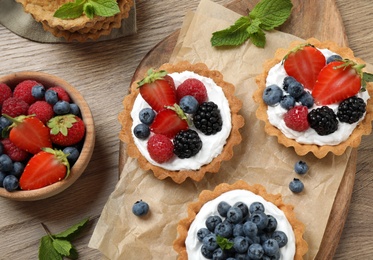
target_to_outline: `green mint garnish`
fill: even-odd
[[[75,0],[74,2],[70,2],[63,5],[54,13],[54,17],[65,19],[74,19],[79,17],[83,15],[83,12],[88,18],[92,19],[95,15],[105,17],[109,17],[114,15],[120,12],[118,4],[116,0]]]
[[[233,242],[229,241],[228,239],[218,235],[217,238],[217,243],[222,250],[228,250],[232,248],[233,246]]]
[[[81,228],[85,227],[89,220],[88,217],[80,222],[60,233],[56,234],[52,234],[44,224],[41,224],[47,233],[47,235],[42,237],[40,241],[39,252],[39,260],[46,260],[53,259],[57,260],[61,259],[62,260],[66,257],[70,259],[78,259],[78,253],[70,241],[83,229]]]
[[[214,32],[212,35],[211,42],[212,46],[238,46],[242,44],[250,38],[253,44],[258,47],[264,48],[266,40],[264,31],[272,30],[285,22],[291,14],[292,5],[291,0],[261,0],[247,16],[240,17],[232,26],[223,30]]]

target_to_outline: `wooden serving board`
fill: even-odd
[[[292,15],[278,30],[297,36],[304,39],[313,37],[319,39],[320,41],[331,40],[342,46],[348,46],[348,42],[341,16],[334,0],[324,1],[300,0],[292,0],[293,6]],[[353,149],[343,178],[336,197],[318,254],[315,259],[332,259],[336,251],[348,213],[355,178],[356,166],[357,150]],[[151,50],[147,54],[143,59],[136,70],[132,78],[132,82],[141,79],[148,69],[152,67],[156,68],[163,64],[168,62],[175,46],[179,33],[179,29],[164,39]],[[234,0],[225,6],[239,14],[246,15],[260,0]],[[120,142],[119,165],[119,173],[121,173],[127,157],[125,149],[125,144]]]

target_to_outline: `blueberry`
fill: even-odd
[[[279,246],[277,240],[273,239],[269,239],[265,241],[262,246],[263,246],[264,253],[269,256],[274,256],[278,253],[279,249]]]
[[[0,141],[0,155],[4,153],[4,147],[2,143]],[[0,137],[1,135],[1,130],[0,132]]]
[[[243,253],[247,252],[249,246],[249,242],[247,238],[242,236],[239,236],[234,238],[233,245],[234,248],[237,253]]]
[[[3,186],[6,190],[10,192],[16,190],[18,188],[19,184],[17,177],[13,175],[8,175],[4,178],[3,182]]]
[[[206,228],[202,228],[198,230],[197,233],[197,237],[200,242],[202,242],[204,237],[209,234],[212,233]]]
[[[285,246],[287,244],[288,240],[287,235],[282,231],[274,231],[272,235],[272,238],[276,240],[278,243],[279,248],[281,248]]]
[[[301,160],[297,162],[296,162],[294,166],[294,171],[298,174],[302,175],[306,173],[307,173],[307,172],[309,168],[306,162],[305,162]]]
[[[232,206],[240,208],[242,212],[243,216],[244,219],[248,214],[249,213],[249,209],[248,206],[244,203],[239,201],[240,202],[237,202]]]
[[[260,243],[262,244],[267,240],[271,238],[272,238],[272,233],[274,232],[269,233],[263,232],[265,233],[260,233],[259,237],[260,239]]]
[[[135,136],[140,139],[144,139],[148,138],[150,134],[150,130],[149,126],[142,123],[141,123],[137,125],[136,125],[133,131]]]
[[[37,85],[33,86],[31,91],[31,95],[37,99],[43,99],[45,95],[45,90],[44,86],[40,85]]]
[[[302,84],[297,81],[293,81],[295,82],[291,82],[288,86],[287,91],[289,94],[290,95],[296,99],[300,97],[303,93],[304,92],[304,88]]]
[[[3,133],[12,123],[11,121],[3,116],[1,116],[0,119],[0,139]]]
[[[227,216],[227,213],[228,211],[231,206],[230,204],[224,201],[223,201],[219,202],[219,203],[217,207],[217,210],[220,216],[225,217]]]
[[[217,238],[215,234],[212,233],[208,235],[203,239],[203,245],[205,245],[206,249],[210,251],[213,251],[218,247]]]
[[[58,95],[56,91],[52,90],[48,90],[50,89],[46,90],[45,94],[45,98],[46,102],[52,105],[56,104],[58,101]]]
[[[289,189],[294,193],[299,193],[303,191],[304,187],[304,185],[299,179],[295,178],[289,183]]]
[[[204,257],[208,259],[212,259],[213,257],[213,252],[212,250],[208,250],[206,245],[203,244],[201,248],[201,253]]]
[[[150,108],[143,108],[139,113],[139,118],[141,122],[147,125],[150,125],[153,121],[155,117],[155,111]]]
[[[63,151],[66,154],[68,154],[67,158],[70,165],[70,168],[76,162],[79,157],[80,153],[78,149],[75,147],[69,146],[64,148]]]
[[[245,252],[245,254],[239,253],[237,253],[235,254],[233,259],[236,260],[247,260],[248,258]]]
[[[249,259],[255,260],[259,260],[263,257],[264,253],[263,247],[259,244],[255,243],[250,245],[248,251],[247,256],[251,258]]]
[[[3,173],[5,172],[0,171],[0,187],[3,187],[3,182],[4,178],[9,174]]]
[[[54,104],[53,109],[54,113],[58,115],[64,115],[69,113],[70,111],[70,104],[68,102],[61,100],[62,101],[58,101]]]
[[[258,229],[259,230],[263,230],[268,224],[268,216],[263,212],[257,211],[250,215],[250,220],[257,225]]]
[[[327,64],[334,61],[339,61],[343,60],[341,56],[336,54],[334,54],[327,58],[326,62]]]
[[[243,214],[241,209],[235,206],[234,206],[230,208],[227,213],[227,220],[232,223],[235,224],[236,224],[242,221],[243,217]]]
[[[243,236],[245,235],[243,231],[243,224],[237,223],[239,224],[235,224],[233,227],[233,237]]]
[[[15,176],[15,177],[19,179],[21,176],[24,170],[24,166],[25,167],[23,163],[21,162],[14,162],[13,164],[13,168],[11,172],[10,173],[10,174]]]
[[[77,116],[81,116],[81,114],[80,109],[78,105],[74,103],[70,103],[70,110],[69,114],[70,113]]]
[[[282,89],[278,86],[273,84],[274,85],[267,86],[264,91],[262,96],[263,100],[267,105],[272,106],[273,106],[279,103],[283,95],[283,93]]]
[[[294,107],[296,102],[295,98],[293,96],[289,95],[285,95],[281,98],[280,102],[280,106],[285,109],[288,110]]]
[[[182,97],[179,103],[180,108],[186,113],[190,114],[194,114],[197,111],[199,103],[198,102],[195,97],[189,95],[185,95],[187,96]]]
[[[245,235],[251,238],[255,237],[256,236],[258,232],[258,228],[256,224],[254,222],[250,221],[246,221],[243,225],[243,231]]]
[[[298,100],[302,105],[308,107],[306,108],[311,108],[314,104],[314,99],[311,93],[307,91],[304,91],[298,99]]]
[[[216,215],[212,215],[214,216],[210,216],[206,219],[205,224],[208,230],[211,230],[209,231],[214,232],[216,226],[220,223],[222,223],[222,219],[218,216]]]
[[[226,221],[226,222],[219,223],[215,228],[214,232],[215,234],[225,238],[228,238],[232,236],[233,234],[233,225],[230,223]]]
[[[259,202],[254,202],[250,205],[249,209],[250,213],[259,212],[257,211],[261,212],[264,212],[265,210],[265,208],[263,204]]]
[[[10,172],[13,168],[13,163],[9,156],[5,154],[1,154],[3,155],[0,155],[0,171],[6,172]]]
[[[297,81],[294,77],[290,76],[286,76],[283,81],[283,88],[286,92],[288,89],[289,84],[290,84]]]
[[[227,255],[224,250],[219,247],[213,251],[213,258],[211,259],[216,260],[224,260],[228,257],[225,255]]]
[[[275,231],[277,227],[277,222],[276,218],[271,215],[267,215],[268,219],[268,223],[266,227],[263,230],[264,232],[271,233]]]
[[[147,214],[149,210],[149,205],[145,202],[141,200],[136,202],[135,202],[132,208],[132,212],[137,216],[143,216]]]

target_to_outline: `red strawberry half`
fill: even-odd
[[[20,178],[19,183],[21,190],[32,190],[41,188],[57,182],[63,179],[68,177],[70,171],[70,167],[67,158],[66,154],[59,150],[55,150],[47,148],[33,156],[25,167],[24,171]]]
[[[168,75],[166,71],[161,71],[155,72],[152,70],[148,70],[148,76],[146,77],[138,83],[140,93],[144,100],[157,112],[161,111],[166,106],[173,106],[176,102],[176,92],[174,82],[172,78]]]
[[[75,115],[71,114],[56,116],[49,120],[47,124],[50,129],[50,136],[52,143],[63,146],[68,146],[76,144],[82,140],[85,134],[85,126],[83,120],[79,117]]]
[[[286,55],[284,62],[284,68],[288,75],[293,77],[299,82],[307,89],[312,90],[316,81],[318,75],[321,70],[326,64],[326,60],[323,54],[316,48],[310,45],[303,45],[298,47]]]

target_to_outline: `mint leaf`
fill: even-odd
[[[80,17],[83,13],[83,8],[85,0],[75,0],[77,1],[73,2],[66,3],[56,10],[53,16],[57,18],[66,19],[74,19]]]
[[[84,6],[84,12],[88,18],[92,19],[94,17],[95,11],[94,6],[92,4],[88,3],[87,2]]]
[[[68,240],[60,239],[53,239],[52,244],[54,248],[60,255],[64,256],[68,256],[70,255],[70,251],[72,248],[72,244]]]
[[[262,30],[260,28],[261,21],[257,19],[253,19],[255,20],[252,20],[251,24],[246,28],[247,32],[251,35],[252,34],[257,33]]]
[[[48,260],[52,259],[57,260],[63,260],[63,256],[60,255],[54,248],[52,243],[52,239],[50,236],[46,235],[41,238],[39,246],[39,250],[38,259],[41,260]]]
[[[217,243],[221,249],[226,250],[228,250],[232,248],[233,246],[233,242],[229,241],[228,239],[218,235],[216,239],[217,241]]]
[[[120,10],[118,4],[116,0],[88,0],[88,3],[92,5],[95,11],[95,14],[99,16],[105,17],[109,17],[114,15],[120,12]]]
[[[85,218],[87,219],[84,219],[78,223],[74,225],[66,230],[60,233],[53,235],[54,238],[59,238],[70,239],[74,238],[77,234],[77,233],[81,231],[81,229],[85,227],[87,224],[89,220],[89,218]]]
[[[254,45],[260,48],[264,48],[266,42],[265,33],[261,30],[258,31],[258,32],[251,35],[251,40]]]
[[[240,45],[247,40],[250,36],[248,32],[246,30],[250,23],[249,17],[245,16],[240,18],[235,22],[235,24],[224,30],[218,31],[213,33],[213,35],[210,41],[211,41],[212,46],[236,45]]]

